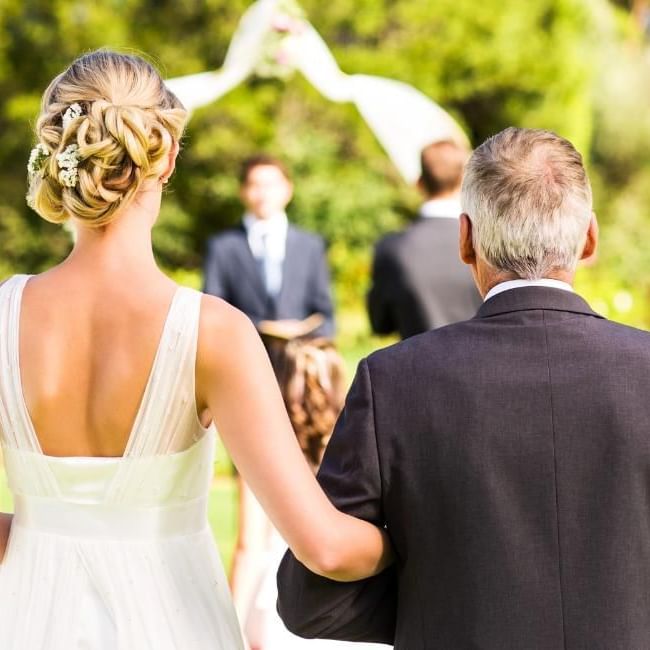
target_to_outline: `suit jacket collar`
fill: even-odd
[[[241,223],[237,229],[240,235],[241,243],[239,257],[249,279],[255,288],[256,294],[263,305],[273,305],[273,310],[281,313],[290,295],[292,278],[297,277],[300,272],[300,240],[299,231],[292,225],[288,224],[286,247],[283,269],[282,284],[279,294],[274,298],[268,296],[258,264],[253,255],[249,246],[245,227]]]
[[[249,280],[254,288],[256,293],[262,302],[262,304],[266,304],[267,298],[266,290],[258,263],[255,259],[248,243],[247,232],[242,223],[236,229],[239,235],[239,241],[240,241],[238,254],[239,260]]]
[[[584,299],[575,293],[555,288],[532,286],[512,289],[500,293],[483,303],[477,313],[476,318],[485,318],[501,314],[518,311],[542,310],[563,311],[587,315],[599,318],[604,318],[593,311]]]

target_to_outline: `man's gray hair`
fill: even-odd
[[[549,131],[510,127],[490,138],[476,149],[467,164],[461,192],[462,209],[472,221],[474,247],[481,257],[499,271],[513,273],[523,279],[541,279],[554,270],[574,270],[584,243],[592,212],[592,191],[580,154],[569,141]]]

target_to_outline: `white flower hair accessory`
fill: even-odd
[[[46,160],[50,154],[44,144],[38,143],[30,152],[29,160],[27,165],[28,175],[30,181],[41,171]]]
[[[80,157],[78,153],[78,145],[72,144],[66,147],[64,151],[56,155],[56,159],[60,170],[58,176],[59,182],[64,186],[72,188],[76,186],[78,179],[78,165],[80,161]]]
[[[65,112],[62,118],[62,122],[63,130],[66,130],[68,126],[73,120],[82,115],[82,108],[79,104],[75,102],[68,107]]]

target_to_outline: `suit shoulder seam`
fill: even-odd
[[[563,643],[564,650],[566,650],[566,628],[564,594],[564,585],[562,571],[562,552],[560,528],[560,515],[558,483],[556,432],[553,393],[552,371],[551,366],[547,324],[544,310],[542,310],[542,322],[544,327],[545,345],[549,388],[550,406],[551,423],[553,446],[553,461],[554,481],[556,520],[556,535],[558,554],[558,575]]]

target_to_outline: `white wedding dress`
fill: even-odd
[[[251,649],[272,650],[390,650],[391,646],[364,642],[351,642],[321,639],[305,639],[297,636],[288,631],[276,611],[277,591],[276,575],[280,563],[287,549],[286,543],[274,528],[271,534],[266,555],[262,563],[258,584],[246,611],[241,615],[244,632]]]
[[[213,473],[215,433],[202,427],[197,419],[194,395],[194,372],[201,293],[180,287],[172,300],[149,379],[124,455],[118,458],[44,456],[24,402],[19,365],[19,319],[22,291],[29,276],[14,276],[0,288],[0,437],[9,485],[14,497],[15,513],[6,555],[0,566],[0,650],[240,650],[243,646],[228,586],[207,519],[207,496]]]

